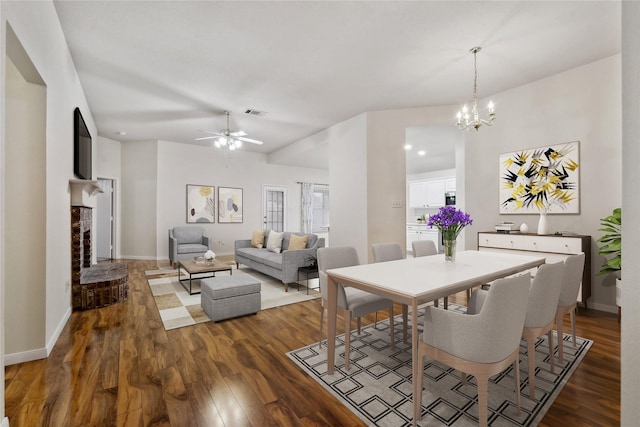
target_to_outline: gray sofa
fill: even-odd
[[[268,239],[269,231],[265,233],[263,248],[257,248],[251,247],[251,240],[235,240],[235,261],[238,265],[243,264],[253,269],[282,281],[285,286],[285,291],[288,291],[288,283],[297,283],[298,277],[298,268],[311,265],[315,262],[317,249],[325,246],[324,238],[320,238],[314,234],[283,232],[282,253],[276,253],[266,250],[266,244]],[[295,234],[301,236],[307,235],[307,243],[305,249],[288,251],[288,248],[291,234]]]
[[[209,250],[209,239],[204,233],[203,228],[198,226],[177,226],[169,230],[169,257],[171,265],[175,265],[180,260],[192,260],[198,256],[203,256],[206,251]]]

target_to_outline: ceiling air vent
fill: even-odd
[[[261,117],[266,115],[267,113],[267,112],[254,109],[248,109],[244,112],[247,114],[255,116],[259,116]]]

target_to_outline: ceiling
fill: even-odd
[[[204,135],[197,130],[219,130],[225,127],[224,110],[232,110],[231,129],[243,129],[249,137],[264,141],[262,146],[246,144],[241,149],[269,153],[363,112],[434,105],[459,105],[470,100],[473,80],[473,57],[468,50],[474,46],[483,46],[478,56],[478,97],[483,97],[516,87],[620,52],[620,3],[616,1],[343,1],[53,1],[100,136],[122,141],[161,140],[189,143]],[[248,108],[268,112],[262,117],[244,114]],[[495,106],[498,125],[501,106]]]

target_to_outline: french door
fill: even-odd
[[[284,186],[277,186],[263,185],[263,228],[266,230],[273,230],[279,232],[284,231],[287,225],[286,221],[287,201],[287,188]]]

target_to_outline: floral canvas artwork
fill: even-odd
[[[218,223],[243,223],[243,190],[239,188],[218,187]]]
[[[213,186],[192,185],[188,184],[187,187],[187,223],[215,223],[215,194]]]
[[[569,214],[575,214],[580,212],[579,157],[579,141],[519,151],[500,155],[500,214],[560,213]]]

